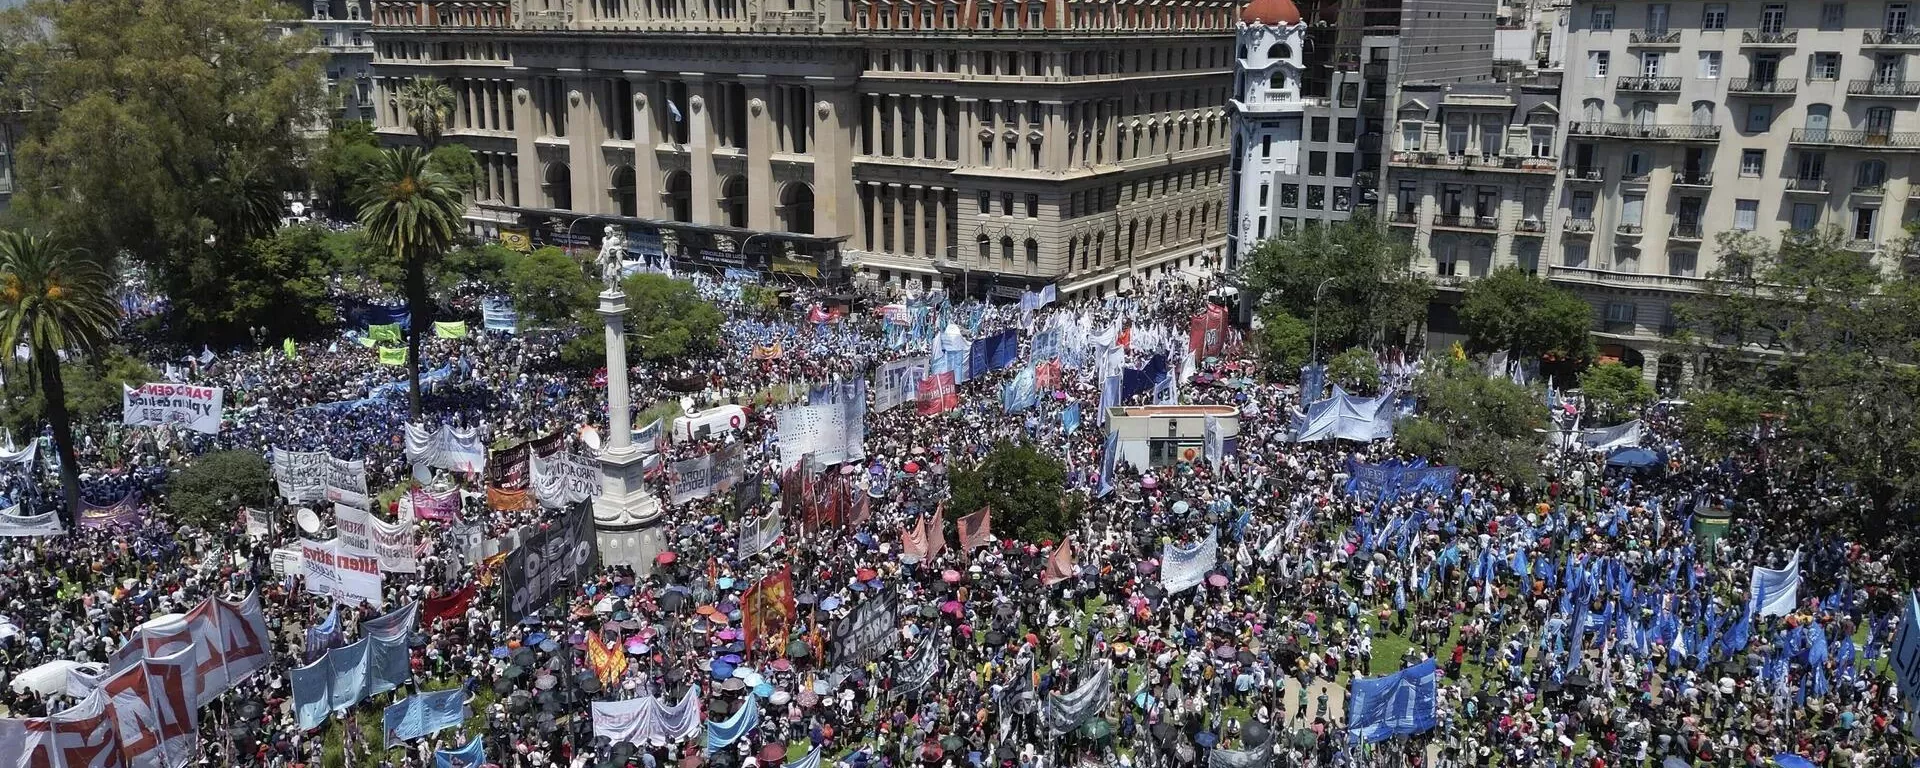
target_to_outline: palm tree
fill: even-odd
[[[427,294],[426,270],[429,263],[437,260],[454,245],[466,206],[462,191],[443,175],[428,168],[428,155],[418,148],[406,147],[385,150],[370,170],[367,185],[359,197],[359,218],[375,247],[383,248],[404,266],[410,321],[408,332],[409,414],[417,422],[420,410],[420,337],[433,321],[433,306]]]
[[[417,77],[401,88],[395,98],[398,107],[406,113],[409,124],[429,152],[437,146],[445,126],[455,105],[455,96],[451,88],[437,78],[429,77]]]
[[[0,335],[0,342],[10,347],[24,343],[30,352],[26,363],[36,375],[61,466],[61,481],[64,494],[63,517],[69,527],[74,523],[81,497],[71,418],[66,406],[59,353],[88,354],[100,346],[116,330],[119,312],[110,273],[99,261],[81,251],[59,247],[47,239],[15,231],[0,231]]]

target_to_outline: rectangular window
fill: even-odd
[[[1333,210],[1341,212],[1351,211],[1352,188],[1348,187],[1335,187],[1333,190]]]
[[[1323,151],[1313,151],[1309,153],[1309,162],[1308,175],[1313,176],[1322,176],[1326,175],[1327,153]]]
[[[1014,196],[1012,192],[1003,192],[1001,195],[1001,207],[1000,212],[1002,215],[1009,216],[1013,215],[1014,203]]]
[[[1620,223],[1623,227],[1630,227],[1637,231],[1643,223],[1644,195],[1634,194],[1623,196]]]
[[[1406,121],[1401,124],[1401,142],[1403,151],[1416,152],[1422,150],[1423,123],[1416,121]]]
[[[1356,118],[1340,118],[1336,125],[1335,141],[1342,143],[1352,143],[1356,141],[1357,123]]]
[[[1824,179],[1824,153],[1803,151],[1798,154],[1797,161],[1796,179],[1815,181]]]
[[[1697,77],[1701,79],[1716,79],[1720,77],[1722,61],[1722,53],[1718,51],[1703,51],[1698,54],[1698,66]]]
[[[1269,203],[1270,184],[1261,184],[1258,189],[1258,204],[1263,210]]]
[[[1740,176],[1750,178],[1758,178],[1763,172],[1765,151],[1758,149],[1747,149],[1742,151],[1739,169]]]
[[[1878,210],[1877,208],[1855,208],[1853,212],[1852,239],[1858,242],[1873,242],[1875,220]]]
[[[1609,301],[1606,306],[1606,319],[1608,323],[1630,324],[1636,321],[1637,307],[1633,302],[1619,301]]]
[[[1702,31],[1722,31],[1726,29],[1727,7],[1726,3],[1709,3],[1703,7],[1701,26]]]
[[[1341,152],[1335,154],[1334,158],[1335,162],[1335,169],[1334,176],[1341,178],[1351,178],[1353,174],[1354,162],[1355,153],[1347,152]]]
[[[1261,138],[1261,158],[1271,158],[1271,135],[1263,135]]]
[[[1583,243],[1569,243],[1564,246],[1563,259],[1564,266],[1572,268],[1588,268],[1588,247]]]
[[[1028,193],[1025,197],[1026,218],[1039,218],[1039,195],[1032,193]]]
[[[1641,53],[1642,77],[1651,78],[1656,78],[1663,76],[1664,53],[1656,51],[1648,51]]]
[[[1669,16],[1670,6],[1664,3],[1648,4],[1645,28],[1647,32],[1655,34],[1663,34],[1667,32],[1669,27]]]
[[[1844,29],[1845,3],[1830,2],[1822,4],[1819,28],[1826,31],[1836,31]]]
[[[1673,276],[1686,277],[1695,277],[1697,270],[1697,254],[1693,251],[1671,251],[1668,256],[1669,262],[1669,274]]]
[[[991,193],[987,191],[983,190],[978,192],[977,202],[978,204],[978,212],[982,214],[987,214],[991,212]]]
[[[1417,183],[1412,181],[1400,181],[1396,196],[1396,212],[1403,214],[1412,214],[1416,209],[1418,202],[1418,192]]]
[[[1323,143],[1328,141],[1330,120],[1326,117],[1312,117],[1310,124],[1310,141]]]
[[[1904,33],[1908,31],[1908,5],[1904,3],[1891,3],[1886,8],[1883,27],[1883,31],[1890,33]]]
[[[1734,221],[1734,228],[1741,231],[1752,231],[1757,228],[1759,200],[1755,199],[1737,199]]]
[[[1603,78],[1607,76],[1610,63],[1610,51],[1590,51],[1588,55],[1589,59],[1589,69],[1590,77],[1597,78]]]
[[[1760,16],[1760,30],[1763,34],[1776,35],[1781,34],[1784,30],[1785,4],[1769,4],[1762,9]]]
[[[1550,126],[1533,126],[1529,128],[1530,146],[1530,156],[1536,158],[1550,158],[1554,156],[1554,129]]]
[[[1773,117],[1773,106],[1769,104],[1754,104],[1748,106],[1746,130],[1752,133],[1761,133],[1767,131]]]
[[[1595,31],[1611,31],[1614,27],[1614,7],[1609,5],[1598,5],[1591,8],[1590,19],[1590,30]]]
[[[1269,219],[1268,216],[1263,214],[1258,217],[1257,224],[1257,237],[1264,239],[1267,235]]]
[[[1795,231],[1806,232],[1814,230],[1818,225],[1818,205],[1811,203],[1794,203],[1791,226]]]
[[[1811,56],[1809,71],[1809,79],[1816,81],[1830,81],[1837,80],[1840,69],[1840,54],[1836,52],[1816,52]]]
[[[1325,210],[1325,187],[1317,184],[1307,186],[1306,190],[1307,196],[1307,208],[1311,210]]]
[[[1282,183],[1281,193],[1280,207],[1286,209],[1294,209],[1299,207],[1299,185],[1294,183]]]

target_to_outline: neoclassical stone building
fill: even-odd
[[[436,76],[451,83],[459,100],[446,136],[475,150],[484,170],[472,219],[488,234],[528,227],[533,240],[588,243],[608,224],[627,227],[630,250],[702,265],[816,274],[842,265],[885,283],[1006,295],[1056,282],[1064,295],[1125,289],[1136,275],[1165,273],[1209,274],[1224,245],[1229,126],[1226,114],[1238,3],[1228,0],[1085,2],[1078,0],[406,0],[374,0],[377,127],[393,142],[413,140],[392,95],[413,76]]]

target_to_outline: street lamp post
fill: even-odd
[[[1318,284],[1314,293],[1312,320],[1312,365],[1319,366],[1319,350],[1318,319],[1322,297],[1325,287],[1337,278],[1327,277]]]

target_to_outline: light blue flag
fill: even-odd
[[[368,653],[368,676],[365,695],[369,697],[397,689],[411,679],[410,657],[406,634],[390,639],[368,638],[362,642],[371,642],[371,648]]]
[[[483,742],[477,735],[463,747],[453,751],[439,750],[435,751],[435,768],[476,768],[486,763]]]
[[[1109,430],[1106,437],[1101,464],[1099,483],[1095,496],[1102,498],[1113,491],[1113,484],[1112,479],[1117,467],[1118,441],[1117,432]]]
[[[325,656],[332,675],[329,697],[331,709],[338,711],[349,708],[363,699],[367,693],[369,655],[372,645],[370,638],[364,638],[354,643],[331,651]]]
[[[1349,685],[1348,730],[1351,743],[1372,743],[1398,736],[1416,735],[1433,729],[1436,724],[1437,665],[1430,659],[1415,666],[1380,678],[1354,678]]]
[[[416,623],[420,606],[418,601],[412,601],[384,615],[366,620],[360,624],[361,636],[384,640],[397,639],[404,641],[412,631]]]
[[[1771,569],[1753,566],[1749,600],[1757,616],[1785,616],[1791,613],[1797,603],[1797,595],[1801,580],[1799,565],[1798,550],[1784,569]]]
[[[292,688],[297,726],[303,731],[317,728],[324,724],[331,710],[330,691],[332,672],[327,660],[323,658],[311,664],[289,670],[289,676]]]
[[[1034,368],[1028,367],[1019,372],[1008,384],[1003,394],[1003,408],[1008,413],[1024,412],[1036,406],[1038,399],[1038,390],[1036,384],[1036,374]]]
[[[460,724],[465,718],[465,688],[447,690],[414,695],[388,707],[383,713],[383,730],[385,745],[390,748],[401,742],[423,737]]]
[[[719,723],[708,722],[706,736],[706,753],[711,754],[734,743],[759,724],[760,714],[756,697],[748,696],[746,700],[746,705],[727,720]]]
[[[1121,400],[1121,389],[1123,385],[1123,378],[1120,374],[1116,373],[1103,379],[1101,390],[1099,406],[1096,415],[1096,423],[1104,425],[1107,421],[1108,410],[1113,407],[1118,406]]]
[[[1082,422],[1080,402],[1073,402],[1062,413],[1062,431],[1069,435],[1074,434],[1080,427]]]
[[[819,768],[822,763],[822,749],[818,746],[816,746],[804,756],[798,760],[789,762],[785,764],[785,768]]]

